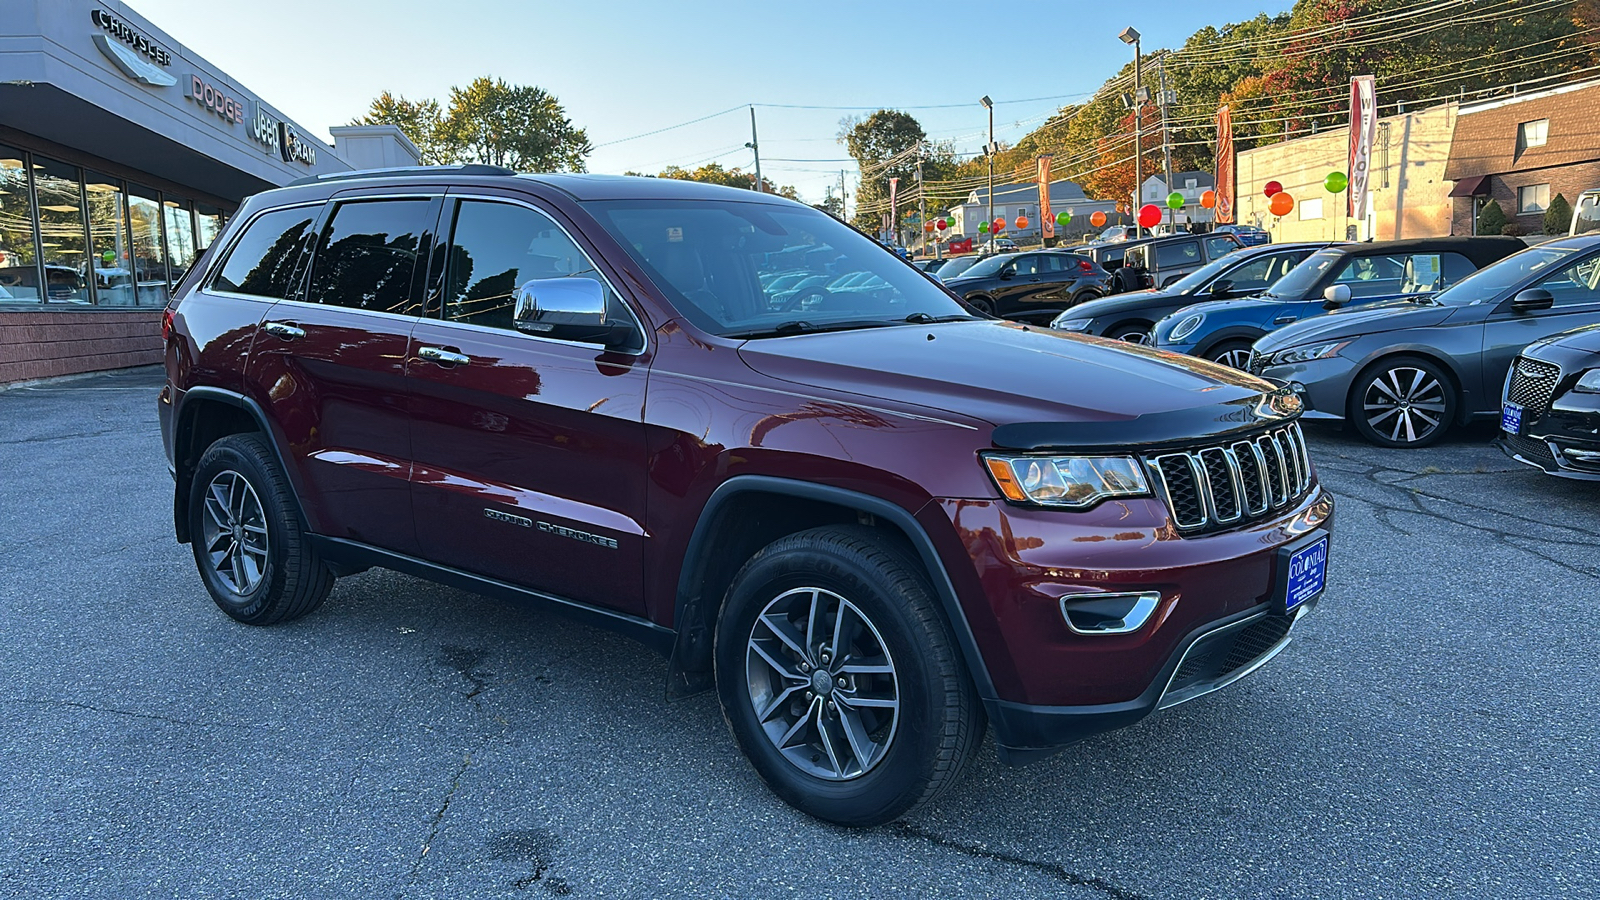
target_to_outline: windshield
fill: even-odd
[[[1536,273],[1548,271],[1578,251],[1566,248],[1538,247],[1522,251],[1477,271],[1433,297],[1435,303],[1452,306],[1470,306],[1491,300],[1529,276]]]
[[[717,335],[754,337],[806,331],[971,317],[955,299],[879,244],[824,213],[806,207],[729,201],[666,201],[620,200],[586,203],[599,222],[628,250],[677,309],[698,327]],[[776,278],[763,287],[762,276],[776,273],[793,274],[810,273],[789,287],[776,287]]]
[[[995,274],[1003,265],[1015,259],[1015,255],[1005,254],[986,257],[962,273],[962,277],[981,277]]]
[[[1170,284],[1164,290],[1183,295],[1191,295],[1203,287],[1228,267],[1240,262],[1237,258],[1224,257],[1214,261]]]
[[[1323,250],[1310,256],[1272,286],[1263,296],[1297,300],[1303,299],[1330,267],[1344,258],[1345,254],[1339,251]]]
[[[935,271],[935,276],[942,280],[947,280],[962,274],[979,261],[976,256],[951,258]]]

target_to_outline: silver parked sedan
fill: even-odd
[[[1419,447],[1437,441],[1453,425],[1500,415],[1500,391],[1513,358],[1528,344],[1565,330],[1600,321],[1600,234],[1560,239],[1525,250],[1478,271],[1430,299],[1398,300],[1310,317],[1263,336],[1253,347],[1248,369],[1255,374],[1300,387],[1310,408],[1306,417],[1347,421],[1370,442],[1389,447]]]

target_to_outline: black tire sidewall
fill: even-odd
[[[298,522],[285,522],[281,513],[283,506],[272,477],[265,471],[255,455],[247,451],[243,442],[251,439],[242,435],[220,439],[206,451],[195,471],[189,503],[191,545],[197,567],[208,592],[219,607],[231,617],[242,622],[257,624],[273,618],[272,600],[285,592],[284,558],[291,536],[286,529],[292,527],[298,532]],[[268,555],[262,579],[249,593],[241,595],[228,588],[218,577],[204,546],[204,506],[206,489],[217,475],[229,470],[239,473],[255,492],[263,511],[268,533]]]
[[[1228,365],[1219,359],[1223,355],[1241,349],[1248,351],[1251,346],[1252,342],[1239,339],[1229,339],[1221,342],[1205,351],[1204,358],[1220,365]]]
[[[1141,332],[1146,336],[1146,340],[1141,344],[1148,345],[1153,342],[1150,339],[1152,324],[1137,320],[1129,320],[1119,323],[1105,331],[1105,336],[1118,340],[1124,340],[1124,335],[1137,331]]]
[[[880,583],[879,573],[844,554],[778,544],[754,558],[733,582],[718,628],[715,652],[717,687],[724,714],[743,752],[769,787],[788,803],[819,818],[845,825],[875,825],[896,818],[921,800],[934,773],[946,711],[941,675],[931,668],[928,638],[891,587]],[[756,617],[769,602],[787,590],[801,587],[817,587],[835,592],[853,603],[875,625],[894,662],[901,706],[895,734],[887,754],[866,774],[846,782],[827,781],[800,771],[777,750],[762,729],[748,696],[745,648]]]
[[[990,298],[983,296],[976,296],[966,300],[969,306],[984,315],[993,316],[997,315],[994,302]]]
[[[1453,426],[1459,403],[1455,383],[1450,373],[1434,362],[1419,357],[1397,356],[1378,361],[1360,372],[1354,381],[1347,402],[1347,417],[1360,435],[1370,443],[1389,448],[1406,449],[1426,447],[1440,440]],[[1367,420],[1364,408],[1366,395],[1377,378],[1393,369],[1403,367],[1421,369],[1439,381],[1443,389],[1445,407],[1439,426],[1423,439],[1411,442],[1395,441],[1376,431]]]

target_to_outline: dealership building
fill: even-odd
[[[330,147],[238,81],[177,42],[125,4],[111,0],[0,0],[0,384],[160,362],[159,319],[174,284],[248,195],[307,176],[381,166],[417,164],[418,150],[393,126],[334,126]]]

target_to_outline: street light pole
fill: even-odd
[[[755,169],[756,191],[762,193],[764,189],[759,156],[759,148],[757,136],[756,116],[753,104],[750,108],[752,131],[752,140],[744,145],[753,151]]]
[[[1158,68],[1160,88],[1159,105],[1161,116],[1164,165],[1164,175],[1169,193],[1176,190],[1173,181],[1170,136],[1168,118],[1169,94],[1164,69],[1164,56],[1158,59]],[[1169,205],[1167,209],[1169,232],[1175,231],[1175,211]]]
[[[988,143],[985,149],[985,154],[988,160],[987,207],[987,220],[990,224],[991,246],[997,248],[993,229],[994,211],[993,197],[994,183],[994,141],[993,104],[991,98],[986,95],[981,98],[980,102],[988,111],[989,124],[988,135]]]
[[[1138,223],[1139,204],[1142,187],[1142,88],[1141,71],[1142,57],[1139,32],[1131,26],[1119,34],[1119,39],[1125,43],[1133,46],[1135,50],[1135,85],[1133,105],[1135,120],[1135,181],[1131,210],[1135,219],[1136,237],[1143,237],[1143,226]]]

